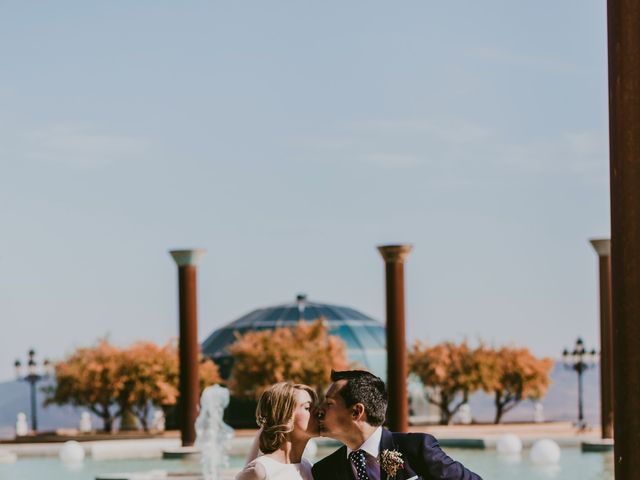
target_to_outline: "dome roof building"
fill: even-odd
[[[263,330],[295,326],[299,321],[312,322],[322,317],[327,323],[330,335],[339,336],[346,343],[348,360],[361,366],[384,379],[386,374],[385,328],[382,323],[350,307],[308,301],[305,295],[298,295],[295,302],[257,309],[214,331],[202,344],[202,354],[211,358],[219,365],[221,374],[225,379],[231,374],[232,358],[226,348],[236,340],[236,333],[243,334],[249,331]]]

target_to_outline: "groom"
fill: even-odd
[[[387,395],[384,381],[369,372],[356,370],[352,371],[332,371],[331,377],[332,383],[326,393],[326,397],[318,412],[321,434],[343,442],[344,446],[314,465],[312,469],[314,480],[392,480],[451,480],[482,480],[479,476],[444,454],[434,436],[418,433],[393,433],[382,428],[387,408]]]

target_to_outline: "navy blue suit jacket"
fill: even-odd
[[[386,449],[399,451],[402,455],[404,462],[403,468],[396,473],[395,480],[482,480],[481,477],[467,469],[460,463],[452,459],[441,449],[437,440],[432,435],[417,433],[392,433],[384,428],[380,445],[380,452]],[[347,459],[346,446],[343,446],[333,453],[315,464],[312,469],[314,480],[355,480],[349,460]],[[381,468],[381,480],[388,480],[385,472]]]

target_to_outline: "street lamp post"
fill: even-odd
[[[583,383],[582,376],[585,371],[595,365],[597,361],[597,353],[595,349],[589,351],[585,349],[583,340],[578,337],[574,349],[571,353],[565,348],[563,352],[563,362],[566,368],[576,371],[578,378],[578,428],[585,429],[587,425],[584,419],[583,402]]]
[[[37,430],[37,411],[36,392],[37,394],[36,384],[41,380],[49,377],[51,365],[48,359],[45,359],[42,364],[42,374],[35,359],[35,349],[30,349],[28,353],[27,371],[25,376],[22,375],[22,363],[17,359],[14,364],[17,380],[28,382],[30,386],[31,414],[32,431],[35,433]]]

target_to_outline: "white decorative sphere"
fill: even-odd
[[[531,449],[529,457],[534,464],[545,465],[557,464],[560,459],[561,453],[559,445],[555,441],[548,439],[542,439],[535,442]]]
[[[522,449],[522,442],[518,436],[513,434],[506,434],[498,437],[496,444],[496,448],[498,453],[508,455],[521,453]]]
[[[81,463],[84,459],[85,455],[84,448],[76,441],[68,441],[63,444],[60,450],[59,455],[61,461],[68,464],[75,463]]]

